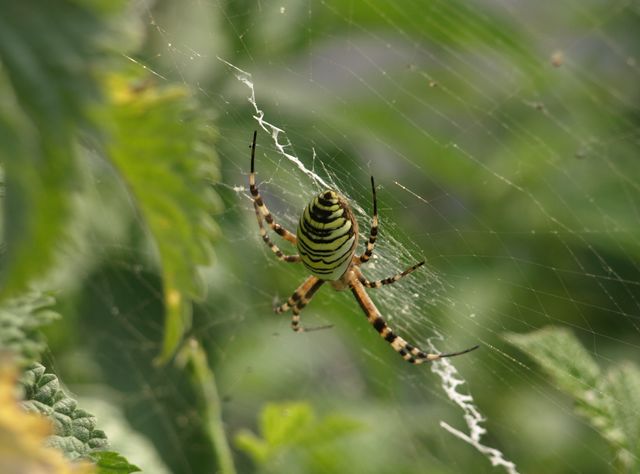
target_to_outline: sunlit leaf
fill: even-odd
[[[299,402],[281,404],[271,403],[266,405],[262,411],[260,424],[262,433],[267,443],[272,446],[277,446],[283,444],[296,442],[309,428],[315,420],[315,416],[312,407],[307,403]]]
[[[250,455],[257,465],[266,465],[271,459],[275,459],[278,455],[293,451],[313,457],[318,450],[344,436],[357,432],[363,427],[358,421],[342,415],[334,414],[318,420],[312,406],[305,402],[286,402],[282,403],[268,403],[261,412],[260,421],[261,438],[247,430],[240,431],[235,438],[236,446]]]
[[[363,429],[363,425],[360,421],[341,415],[333,414],[319,420],[313,429],[306,432],[301,438],[301,442],[311,445],[319,445],[337,440],[343,437],[357,432]]]
[[[89,458],[93,460],[96,464],[96,472],[99,474],[128,474],[134,472],[140,472],[141,470],[136,466],[129,463],[124,457],[117,453],[109,451],[98,451],[90,454]]]
[[[262,439],[258,437],[253,433],[248,430],[240,430],[235,437],[235,444],[238,449],[245,452],[247,454],[253,459],[256,464],[261,465],[268,461],[267,460],[271,453],[271,447]]]
[[[148,230],[157,248],[163,280],[165,311],[165,336],[160,361],[165,361],[172,356],[191,323],[191,301],[202,294],[197,272],[199,266],[207,265],[212,255],[211,242],[216,228],[209,215],[216,209],[214,194],[209,186],[214,172],[215,156],[211,144],[205,141],[213,135],[211,125],[203,120],[202,114],[196,114],[194,105],[186,89],[180,87],[160,88],[153,86],[138,88],[132,79],[113,77],[109,89],[112,105],[107,112],[112,123],[108,152],[133,198],[143,224]]]

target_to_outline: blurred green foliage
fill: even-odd
[[[299,337],[288,333],[287,321],[270,315],[273,295],[288,295],[305,275],[301,269],[277,265],[258,239],[253,211],[246,194],[250,136],[256,126],[246,90],[216,56],[251,72],[259,102],[269,120],[284,128],[301,162],[337,183],[360,206],[369,206],[368,176],[377,176],[382,224],[379,251],[399,264],[423,256],[445,284],[438,289],[424,272],[374,296],[392,323],[418,341],[440,332],[452,351],[463,341],[480,342],[482,349],[455,362],[486,419],[487,443],[502,450],[524,472],[632,472],[638,460],[637,368],[618,360],[635,360],[640,343],[639,304],[639,138],[637,42],[640,20],[634,4],[591,1],[547,4],[410,0],[405,2],[214,2],[210,1],[0,0],[0,158],[3,173],[0,296],[7,305],[30,287],[54,291],[62,318],[46,330],[51,348],[42,361],[76,392],[92,393],[123,410],[131,427],[153,442],[152,456],[164,462],[167,472],[211,472],[221,463],[214,431],[239,440],[232,453],[238,471],[416,473],[495,472],[479,453],[439,428],[439,421],[462,426],[459,410],[444,397],[428,368],[408,367],[371,331],[352,298],[323,291],[305,311],[305,319],[323,318],[336,328]],[[275,152],[261,132],[258,176],[266,201],[285,226],[294,227],[299,209],[315,190],[309,180]],[[42,352],[43,305],[26,302],[0,315],[2,345],[33,358]],[[201,341],[199,377],[169,362],[186,335]],[[414,298],[421,314],[398,314],[399,303]],[[503,340],[503,333],[541,366],[532,364]],[[572,328],[573,335],[541,329],[548,324]],[[314,413],[342,413],[336,421]],[[388,276],[374,265],[369,276]]]
[[[96,9],[68,2],[50,3],[36,0],[24,2],[3,1],[0,5],[3,13],[0,22],[0,57],[3,67],[0,89],[4,106],[0,122],[1,156],[5,177],[3,240],[7,250],[3,255],[0,277],[4,296],[24,289],[31,278],[44,272],[51,263],[54,246],[63,233],[69,212],[69,197],[75,178],[73,158],[74,136],[82,129],[90,128],[87,111],[98,96],[98,84],[90,69],[101,52],[97,38],[104,32],[104,23],[99,19]]]
[[[340,472],[348,467],[340,460],[344,458],[339,454],[338,445],[341,438],[357,433],[363,428],[358,421],[343,415],[330,415],[318,420],[313,408],[306,402],[283,402],[281,403],[269,403],[262,410],[260,416],[260,437],[247,430],[238,432],[235,438],[235,442],[239,449],[244,450],[264,472],[280,472],[284,464],[289,472]],[[294,460],[282,461],[287,454],[295,454]]]
[[[60,318],[60,314],[54,311],[52,307],[55,303],[55,299],[49,295],[33,292],[23,295],[22,297],[9,299],[0,305],[0,348],[12,353],[16,363],[23,367],[39,360],[47,346],[41,331],[42,327]]]
[[[191,300],[203,296],[198,287],[198,267],[210,263],[215,226],[209,215],[215,208],[216,198],[209,185],[217,173],[211,138],[214,134],[208,115],[197,107],[187,88],[179,85],[163,87],[148,82],[144,71],[133,71],[123,55],[133,44],[122,47],[121,38],[127,36],[129,6],[123,2],[45,2],[35,0],[24,2],[1,2],[0,61],[3,67],[0,83],[0,99],[7,105],[0,120],[1,159],[4,173],[2,274],[0,298],[3,298],[1,350],[18,354],[20,363],[38,360],[45,347],[38,329],[56,314],[42,309],[53,302],[38,294],[7,299],[31,286],[48,286],[52,275],[67,273],[66,282],[76,286],[80,281],[73,264],[65,267],[65,258],[53,250],[73,243],[71,233],[77,218],[73,206],[82,199],[82,174],[101,181],[100,175],[91,176],[88,166],[109,166],[132,204],[129,214],[144,223],[149,259],[161,272],[166,318],[162,349],[158,350],[159,361],[167,362],[191,324]],[[95,419],[75,407],[75,402],[58,388],[56,375],[45,374],[43,365],[25,372],[26,403],[55,420],[55,435],[49,441],[72,459],[106,447],[106,436],[93,428]],[[102,471],[126,468],[101,457]]]
[[[640,404],[640,368],[631,362],[616,364],[604,373],[571,332],[563,328],[547,327],[528,334],[505,334],[505,339],[533,357],[552,378],[554,384],[575,400],[576,411],[588,420],[610,444],[615,452],[615,464],[619,472],[629,473],[638,471],[640,456],[640,414],[637,409]]]

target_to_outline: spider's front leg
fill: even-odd
[[[250,190],[254,203],[259,224],[262,228],[262,218],[264,218],[271,228],[273,230],[284,239],[295,245],[297,241],[296,235],[292,233],[277,223],[265,204],[260,194],[256,184],[255,173],[255,151],[256,147],[257,131],[254,131],[252,144],[251,147],[251,160],[249,180]]]
[[[261,214],[258,205],[254,202],[254,207],[259,227],[259,232],[262,239],[265,243],[273,252],[278,259],[282,261],[293,263],[299,262],[301,260],[299,255],[285,255],[275,243],[271,240],[264,227]]]
[[[378,223],[377,202],[375,185],[373,176],[371,176],[371,181],[373,201],[373,212],[372,225],[370,230],[370,234],[368,242],[367,241],[365,252],[361,255],[355,258],[355,263],[359,265],[361,263],[367,262],[371,258],[374,249],[378,231]]]
[[[458,352],[437,354],[427,353],[418,348],[413,346],[401,337],[396,335],[386,323],[375,306],[373,302],[367,294],[364,287],[360,281],[354,278],[351,282],[351,289],[356,299],[365,313],[369,322],[390,345],[397,352],[409,363],[416,364],[438,360],[447,357],[451,357],[467,353],[480,347],[476,346]]]
[[[283,304],[274,308],[275,313],[282,313],[292,309],[292,314],[291,327],[294,332],[307,332],[331,327],[331,325],[309,328],[305,328],[300,325],[300,312],[310,301],[319,288],[324,284],[324,280],[311,276],[304,281],[296,290],[290,298]]]

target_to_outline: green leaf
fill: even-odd
[[[574,399],[577,412],[588,420],[609,443],[615,452],[621,472],[637,472],[640,455],[640,370],[632,363],[625,363],[613,368],[603,376],[599,367],[571,332],[563,328],[549,327],[527,334],[505,334],[504,338],[536,360],[551,377],[552,382]]]
[[[551,375],[555,383],[563,390],[581,400],[592,400],[601,375],[600,370],[589,354],[570,331],[563,328],[547,327],[540,330],[525,334],[508,333],[504,335],[504,339],[520,349],[531,357]]]
[[[640,464],[640,370],[634,364],[626,362],[610,370],[606,376],[603,388],[607,393],[609,399],[611,415],[615,431],[608,436],[612,439],[617,439],[622,448],[618,453],[619,461],[628,472],[638,472]]]
[[[108,152],[135,201],[140,216],[156,245],[163,279],[165,311],[165,333],[160,362],[166,362],[174,353],[191,323],[191,300],[202,296],[197,267],[209,264],[212,254],[211,242],[215,232],[215,226],[209,215],[217,209],[215,195],[209,186],[215,175],[215,155],[211,144],[206,142],[214,132],[201,113],[196,113],[195,105],[185,88],[179,87],[159,89],[153,87],[137,89],[133,78],[113,77],[109,87],[114,103],[107,112],[111,115],[111,134]]]
[[[257,465],[265,465],[280,455],[290,451],[300,452],[310,458],[320,449],[344,436],[357,432],[362,429],[362,424],[356,420],[340,415],[334,414],[318,420],[312,406],[305,402],[285,402],[281,403],[268,403],[262,410],[260,418],[260,427],[262,438],[247,430],[241,430],[235,437],[236,446],[247,453]]]
[[[306,432],[301,438],[301,443],[318,446],[324,443],[330,443],[343,437],[360,431],[363,427],[362,423],[357,420],[340,415],[329,415],[318,422],[314,428]]]
[[[19,1],[0,0],[0,96],[3,106],[0,116],[0,161],[4,167],[6,184],[4,203],[5,224],[2,237],[7,248],[0,263],[0,298],[25,289],[29,280],[45,271],[51,262],[56,242],[61,238],[69,209],[69,198],[75,179],[74,137],[81,128],[88,128],[88,109],[98,98],[98,87],[92,73],[99,51],[96,46],[104,31],[103,21],[90,9],[77,3],[64,1],[30,0]]]
[[[269,403],[263,409],[261,415],[261,432],[266,442],[273,447],[281,445],[295,443],[310,427],[315,421],[315,416],[312,408],[308,403],[302,402],[289,402],[287,403]]]
[[[526,334],[505,334],[504,338],[534,359],[550,375],[553,382],[558,388],[571,396],[576,401],[576,411],[585,417],[603,434],[610,432],[612,424],[611,415],[608,411],[606,396],[600,388],[602,375],[600,369],[589,354],[570,331],[564,328],[548,327]]]
[[[104,432],[95,428],[97,420],[92,415],[83,410],[78,408],[75,400],[71,398],[61,389],[59,381],[55,375],[46,373],[45,367],[39,364],[35,364],[24,373],[21,383],[25,393],[23,405],[27,410],[39,412],[53,420],[55,434],[49,438],[48,443],[52,446],[58,448],[70,459],[74,459],[88,455],[92,451],[106,448],[108,443]]]
[[[134,472],[140,472],[141,470],[136,466],[131,464],[122,456],[116,452],[106,451],[99,451],[91,453],[88,457],[96,463],[97,470],[97,474],[128,474]]]
[[[51,296],[33,292],[20,297],[7,300],[0,306],[0,352],[6,351],[14,354],[19,365],[25,366],[38,360],[40,355],[46,348],[46,343],[40,331],[41,327],[60,317],[58,313],[50,309],[55,303],[55,299]]]
[[[271,448],[264,440],[256,436],[255,434],[248,430],[241,430],[236,435],[234,440],[236,446],[239,450],[243,451],[249,455],[257,465],[261,465],[265,464],[272,453]]]

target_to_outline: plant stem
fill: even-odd
[[[195,385],[199,389],[205,414],[205,425],[214,450],[217,456],[219,469],[221,474],[236,474],[230,447],[225,434],[220,402],[216,386],[215,377],[208,364],[206,353],[195,339],[190,339],[179,352],[178,357],[179,361],[191,367]]]

